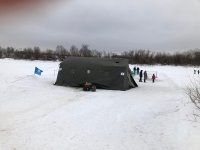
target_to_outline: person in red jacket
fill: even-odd
[[[155,78],[155,74],[153,74],[152,77],[152,81],[154,84]]]

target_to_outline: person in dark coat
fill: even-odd
[[[152,77],[152,81],[154,84],[155,80],[155,74],[153,74]]]
[[[194,74],[196,74],[196,70],[194,70]]]
[[[139,67],[137,67],[137,75],[139,75],[139,71],[140,71]]]
[[[144,74],[144,82],[146,82],[147,78],[147,71],[145,69]]]
[[[139,82],[142,82],[143,72],[143,70],[141,70],[139,74],[140,77]]]
[[[198,69],[198,74],[200,74],[200,71]]]

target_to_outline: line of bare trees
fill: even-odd
[[[179,53],[175,53],[157,52],[153,52],[146,50],[140,50],[124,52],[120,55],[123,56],[121,57],[128,58],[130,63],[133,64],[155,64],[172,65],[200,65],[200,49],[194,49],[196,50],[192,50],[185,52]]]
[[[49,49],[45,50],[45,51],[40,49],[39,47],[30,48],[18,49],[11,47],[4,48],[0,47],[0,58],[12,58],[17,59],[38,60],[53,60],[51,61],[59,60],[61,61],[70,56],[83,57],[113,58],[127,58],[131,64],[152,64],[173,65],[200,65],[200,49],[196,49],[185,52],[179,53],[154,52],[147,50],[137,50],[125,51],[118,54],[110,52],[94,50],[91,50],[88,45],[82,45],[81,49],[76,47],[77,46],[70,46],[72,47],[68,50],[64,47],[62,45],[58,45],[55,50]]]

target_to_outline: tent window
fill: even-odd
[[[91,70],[87,70],[87,74],[91,74]]]

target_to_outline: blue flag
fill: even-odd
[[[41,74],[43,71],[36,67],[35,68],[34,74],[41,75]]]

